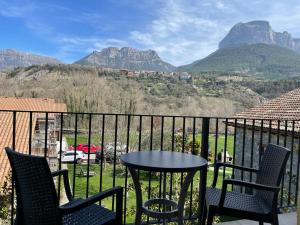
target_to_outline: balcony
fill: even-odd
[[[293,221],[295,214],[285,214],[294,211],[298,204],[299,156],[300,138],[299,121],[264,120],[240,118],[226,118],[187,116],[96,113],[37,112],[29,111],[7,111],[0,111],[0,120],[5,122],[0,123],[0,129],[6,131],[0,135],[2,141],[0,147],[9,146],[17,150],[29,154],[47,157],[51,170],[68,169],[73,196],[86,198],[100,191],[117,186],[125,187],[124,200],[123,224],[130,224],[134,223],[135,205],[135,196],[132,180],[127,169],[120,164],[120,155],[130,152],[148,150],[159,150],[183,152],[207,157],[209,164],[206,183],[208,187],[212,184],[213,170],[213,165],[217,162],[235,163],[243,166],[258,168],[267,143],[274,143],[291,149],[292,153],[290,157],[282,180],[278,203],[278,208],[282,213],[281,218],[288,216]],[[141,179],[143,195],[144,199],[159,197],[176,200],[185,174],[165,174],[140,171],[139,175]],[[185,208],[185,219],[192,224],[198,222],[200,202],[203,197],[200,192],[202,173],[197,173],[188,192]],[[1,168],[1,185],[8,184],[3,192],[8,200],[6,205],[0,206],[8,210],[3,216],[7,222],[12,224],[16,206],[15,199],[16,195],[11,187],[8,164],[5,154],[1,151],[0,158],[2,163]],[[63,162],[62,157],[63,152],[68,150],[63,146],[73,146],[74,151],[82,151],[77,148],[78,144],[87,144],[88,150],[86,154],[87,160],[72,160],[68,163]],[[253,182],[255,175],[250,172],[241,173],[232,169],[225,169],[220,174],[217,186],[220,187],[224,178],[234,177]],[[56,180],[57,191],[62,204],[67,200],[60,180]],[[225,224],[249,224],[246,222],[231,222],[236,218],[217,217],[215,222],[221,222]],[[106,208],[114,208],[114,198],[101,202]],[[41,132],[36,124],[36,118],[44,118],[45,122]],[[50,137],[54,132],[57,144],[49,143]],[[249,191],[232,185],[231,189],[243,192]],[[143,221],[158,223],[152,219],[144,216]],[[49,118],[50,113],[55,116],[55,120]],[[96,151],[92,152],[92,145],[96,146]],[[41,144],[36,147],[37,138]]]

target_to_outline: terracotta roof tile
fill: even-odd
[[[55,100],[51,99],[31,98],[0,97],[0,162],[0,186],[2,185],[10,169],[9,163],[6,155],[4,149],[7,146],[12,146],[13,136],[13,113],[9,112],[1,111],[2,110],[30,111],[64,112],[67,112],[67,108],[65,104],[61,103],[55,103]],[[29,113],[25,112],[16,112],[16,132],[15,141],[16,150],[24,153],[28,153],[29,149],[29,139],[30,123]],[[37,118],[43,114],[37,113],[32,113],[32,127],[34,131]]]
[[[262,119],[287,120],[300,120],[300,88],[298,88],[269,101],[259,106],[250,109],[240,113],[236,114],[237,119],[238,118],[257,119]]]
[[[255,120],[254,126],[261,128],[261,121],[263,120],[262,128],[266,129],[270,129],[270,119],[271,121],[271,128],[274,132],[280,130],[281,132],[285,130],[285,124],[286,122],[288,132],[295,132],[300,133],[300,88],[291,91],[269,101],[263,104],[249,109],[243,112],[235,114],[235,118],[239,118],[236,123],[237,126],[243,126],[245,121],[240,119],[246,119],[246,127],[253,127],[253,120]],[[230,120],[229,123],[230,125],[235,126],[234,120]],[[280,121],[279,128],[278,125],[278,121]]]

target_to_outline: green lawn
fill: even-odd
[[[127,186],[128,188],[126,201],[126,212],[127,210],[126,222],[129,223],[134,222],[135,204],[135,195],[130,175],[128,173],[128,182]],[[80,165],[76,165],[75,186],[75,197],[86,197],[87,183],[87,177],[79,177]],[[89,179],[89,184],[88,188],[89,192],[89,196],[98,193],[100,190],[100,166],[96,164],[93,165],[89,168],[97,174]],[[102,181],[102,191],[113,187],[113,165],[108,164],[103,172]],[[116,165],[115,178],[115,186],[120,186],[125,187],[125,168],[121,164]],[[143,200],[148,199],[148,191],[149,173],[140,171],[140,181],[142,185],[143,195]],[[155,196],[151,195],[152,198],[157,196],[158,191],[159,193],[159,174],[151,173],[151,191]],[[180,188],[180,174],[174,176],[172,185],[174,192],[172,195],[177,199]],[[198,199],[199,173],[196,173],[193,184],[193,199]],[[219,152],[224,149],[225,139],[224,135],[219,135],[216,149]],[[233,136],[227,136],[227,150],[231,156],[233,152]],[[213,154],[215,150],[215,135],[209,135],[209,148]],[[210,186],[213,178],[213,173],[212,169],[208,169],[207,185]],[[87,136],[83,135],[77,135],[77,143],[87,143]],[[71,186],[73,183],[73,165],[69,164],[68,166]],[[112,205],[112,199],[110,197],[101,203],[110,209]],[[94,134],[91,138],[91,144],[99,144],[100,137]],[[66,136],[68,144],[74,144],[74,136]],[[220,172],[217,186],[221,187],[223,172]],[[167,196],[169,196],[170,177],[167,177]],[[201,135],[196,135],[196,142],[201,143]],[[226,172],[226,177],[231,176],[231,171],[229,168]],[[190,196],[190,192],[186,201],[189,202]],[[193,206],[197,205],[195,200],[193,200]],[[82,166],[85,171],[87,166]]]
[[[128,189],[126,201],[127,217],[127,222],[133,222],[134,218],[135,206],[135,195],[130,175],[128,173]],[[85,198],[86,194],[87,182],[87,177],[79,177],[80,165],[76,165],[75,186],[75,196]],[[91,165],[90,169],[96,173],[96,175],[89,178],[89,196],[98,193],[100,190],[100,165]],[[108,164],[106,168],[103,172],[102,191],[113,187],[113,166]],[[116,171],[115,182],[115,186],[121,186],[125,187],[125,167],[117,164]],[[148,199],[148,189],[149,173],[140,171],[140,181],[142,185],[143,195],[143,200]],[[152,190],[157,196],[159,188],[159,174],[151,173],[151,186]],[[173,176],[173,184],[174,192],[179,191],[180,189],[180,174]],[[195,176],[193,184],[193,195],[198,196],[199,176],[199,172]],[[68,163],[68,167],[71,186],[73,182],[73,165]],[[113,199],[109,198],[102,202],[102,204],[111,209]],[[208,185],[212,183],[213,174],[212,170],[208,170]],[[221,184],[223,173],[219,173],[219,178],[218,187],[221,187]],[[169,189],[170,181],[169,176],[167,179],[167,190]],[[83,169],[86,170],[86,166],[83,166]],[[227,173],[226,176],[231,175]],[[168,190],[167,195],[169,194]],[[176,192],[175,195],[177,197]]]

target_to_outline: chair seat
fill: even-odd
[[[233,191],[227,191],[225,199],[224,206],[225,208],[234,209],[241,211],[245,211],[253,213],[263,214],[267,214],[271,213],[271,207],[269,207],[261,200],[256,196],[237,192]],[[220,199],[221,195],[221,191],[220,189],[212,188],[208,188],[207,191],[207,197],[206,195],[208,205],[218,206]]]
[[[71,214],[70,214],[63,216],[63,224],[66,225],[96,225],[113,224],[114,219],[115,220],[116,216],[115,212],[114,212],[103,207],[95,204],[92,205],[84,208]],[[74,199],[73,201],[66,204],[67,205],[71,205],[79,201],[79,202],[84,200],[82,199]]]

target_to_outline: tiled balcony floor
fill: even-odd
[[[295,213],[286,213],[288,214],[283,214],[279,215],[279,224],[282,225],[296,225],[297,223],[297,214]],[[219,225],[258,225],[258,222],[246,220],[237,220],[239,221],[234,221],[222,223],[217,224]],[[266,222],[265,224],[267,224]]]

